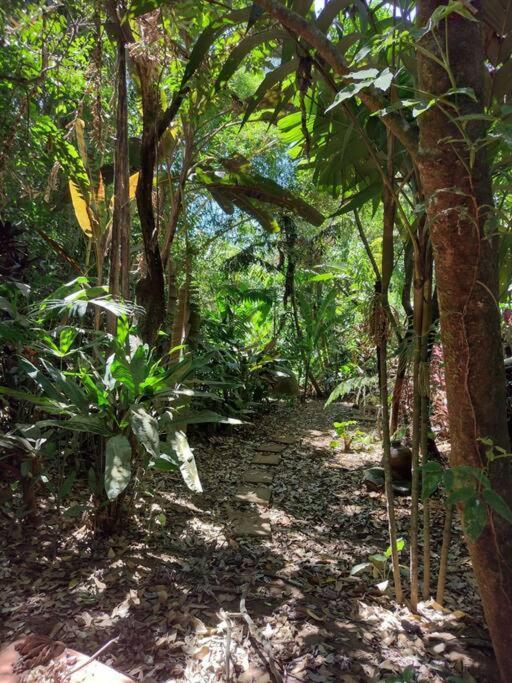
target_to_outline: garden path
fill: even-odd
[[[480,683],[497,680],[489,643],[459,527],[455,531],[448,577],[446,611],[437,610],[434,603],[422,604],[419,616],[395,605],[385,586],[386,570],[353,574],[354,566],[367,562],[370,555],[384,552],[388,543],[384,495],[366,490],[361,485],[363,470],[380,462],[380,448],[373,435],[374,419],[343,405],[311,401],[293,406],[273,401],[248,424],[222,435],[193,437],[203,494],[189,493],[177,475],[155,477],[142,494],[133,520],[114,538],[98,540],[74,519],[61,516],[47,500],[46,525],[28,539],[12,523],[1,530],[6,541],[0,549],[0,639],[7,643],[32,629],[45,633],[83,652],[92,653],[115,636],[117,640],[99,659],[138,680],[160,681],[267,683],[273,681],[327,683],[408,679],[401,672],[412,666],[421,681],[445,681],[455,674]],[[333,422],[353,418],[368,435],[351,454],[331,447]],[[409,497],[396,500],[399,533],[407,538]],[[432,501],[432,533],[435,540],[441,537],[443,514],[440,502]]]

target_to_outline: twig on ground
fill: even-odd
[[[248,584],[244,584],[240,600],[240,614],[248,626],[249,636],[255,649],[265,666],[268,670],[275,683],[283,683],[283,679],[280,673],[274,664],[272,652],[270,644],[260,635],[254,622],[248,613],[245,605],[248,589]]]
[[[230,662],[231,664],[231,632],[232,626],[231,621],[228,615],[225,611],[221,609],[221,615],[226,625],[225,648],[224,670],[226,683],[229,683],[231,679]]]
[[[95,660],[115,642],[119,639],[119,636],[116,636],[109,641],[100,648],[92,655],[85,661],[77,666],[69,672],[69,675],[73,674],[80,670],[91,663],[91,662]]]

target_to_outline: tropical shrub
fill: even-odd
[[[25,376],[22,388],[0,386],[0,393],[22,404],[32,404],[38,412],[36,426],[42,433],[69,432],[79,435],[83,460],[69,470],[65,491],[69,492],[78,476],[84,475],[95,500],[95,517],[97,525],[103,528],[112,528],[119,520],[126,501],[133,496],[148,469],[153,468],[163,472],[180,470],[187,485],[195,491],[202,491],[193,455],[186,436],[186,428],[189,423],[224,420],[217,412],[191,410],[190,399],[199,395],[191,386],[194,373],[206,360],[194,360],[186,356],[180,361],[170,361],[170,354],[157,358],[155,351],[141,341],[124,310],[107,297],[100,299],[102,306],[119,315],[115,335],[63,325],[48,331],[42,328],[37,329],[31,344],[38,354],[20,354],[17,359],[18,372]],[[101,294],[98,288],[79,288],[62,299],[46,299],[39,307],[39,316],[50,310],[85,313],[89,304],[99,302],[91,296]],[[22,425],[17,424],[4,438],[11,444],[21,439]]]

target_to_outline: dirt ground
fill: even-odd
[[[418,616],[395,604],[389,594],[387,567],[350,575],[355,565],[367,562],[370,555],[384,552],[388,544],[384,496],[361,485],[363,470],[380,462],[380,450],[372,435],[374,422],[345,406],[309,402],[292,406],[275,402],[248,424],[227,435],[197,440],[194,446],[204,494],[190,494],[177,475],[160,475],[150,482],[137,505],[137,513],[121,535],[98,541],[75,519],[59,516],[48,500],[43,523],[30,537],[21,531],[8,509],[3,510],[0,567],[0,640],[7,643],[30,631],[47,634],[89,655],[114,637],[118,637],[99,659],[138,680],[207,683],[215,681],[314,683],[365,681],[499,681],[459,524],[455,522],[444,612],[432,601],[421,604]],[[284,448],[280,464],[261,468],[274,473],[270,508],[260,508],[258,514],[271,528],[271,535],[244,539],[236,536],[236,522],[258,506],[238,500],[234,494],[258,447],[278,437],[298,440]],[[359,419],[359,425],[368,435],[353,453],[331,447],[334,420]],[[432,500],[433,572],[435,578],[444,516],[440,501]],[[409,497],[396,499],[400,535],[407,540]],[[400,558],[407,566],[407,545]]]

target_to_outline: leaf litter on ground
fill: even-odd
[[[384,584],[386,577],[366,573],[351,575],[352,568],[388,546],[384,495],[366,491],[361,484],[363,470],[380,463],[380,446],[369,441],[363,449],[348,453],[332,448],[334,421],[358,416],[347,406],[310,401],[293,407],[275,402],[255,425],[236,427],[230,434],[197,440],[194,445],[204,493],[192,493],[174,476],[157,476],[137,502],[134,518],[119,536],[98,540],[74,519],[58,515],[48,499],[43,505],[41,526],[28,538],[9,517],[3,518],[3,538],[8,540],[0,550],[0,615],[1,642],[9,642],[31,631],[51,636],[84,653],[92,653],[116,635],[119,640],[99,659],[138,680],[210,683],[214,681],[275,681],[277,675],[291,683],[303,681],[336,682],[395,680],[410,666],[420,681],[443,681],[454,675],[464,680],[496,681],[496,668],[461,533],[454,534],[448,578],[445,610],[432,601],[421,603],[417,616],[396,605]],[[263,520],[272,533],[242,539],[233,534],[233,518],[262,515],[260,506],[236,499],[236,492],[256,454],[272,442],[284,445],[279,465],[273,465],[272,502]],[[407,539],[410,498],[397,498],[398,533]],[[438,549],[442,532],[442,508],[432,504],[432,537]],[[242,591],[246,591],[245,609],[258,634],[253,635],[240,610]],[[367,418],[361,428],[370,433],[373,425]],[[433,555],[433,571],[439,556]]]

